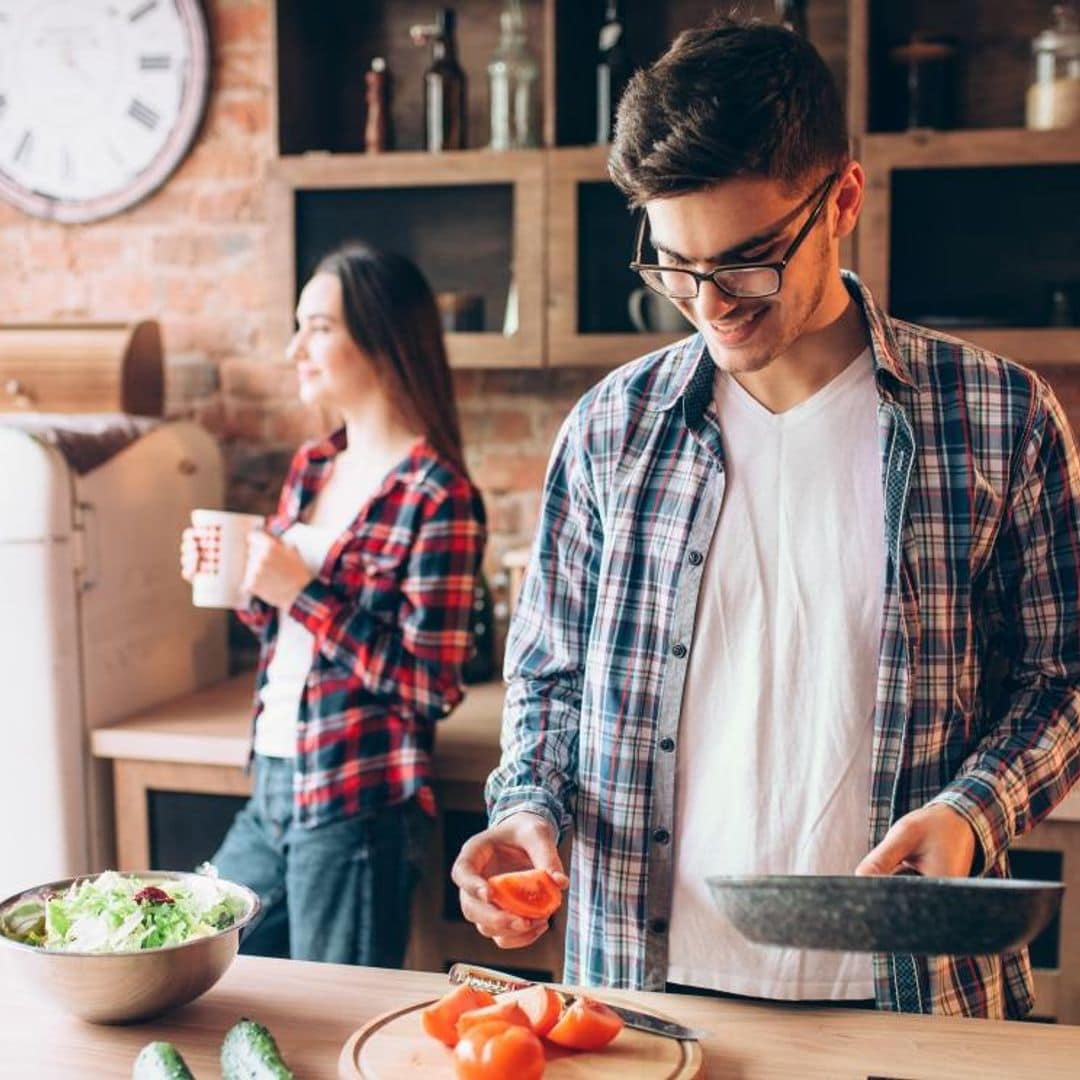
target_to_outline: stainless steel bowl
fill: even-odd
[[[233,925],[213,935],[192,940],[181,945],[130,952],[100,954],[50,950],[17,942],[0,932],[4,978],[17,981],[63,1010],[90,1022],[120,1023],[146,1019],[191,1001],[213,986],[227,969],[237,953],[241,930],[256,916],[261,905],[256,894],[242,885],[221,881],[222,885],[235,892],[244,902],[245,912]],[[5,915],[14,907],[66,890],[72,883],[97,876],[87,875],[33,887],[0,901],[0,929],[6,924]],[[180,881],[196,875],[181,872],[135,871],[121,874],[154,884]]]

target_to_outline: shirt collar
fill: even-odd
[[[309,460],[313,462],[321,462],[333,458],[347,447],[347,437],[346,428],[342,426],[320,441],[316,442],[309,451]]]
[[[425,470],[431,467],[437,456],[425,436],[418,436],[405,455],[390,472],[388,476]],[[320,465],[332,459],[347,448],[348,442],[346,427],[342,426],[312,446],[308,454],[309,462]]]
[[[696,334],[672,347],[667,377],[658,377],[653,394],[653,400],[648,407],[653,411],[667,411],[680,401],[684,401],[684,412],[688,421],[700,418],[711,397],[715,372],[713,363],[701,334]],[[840,273],[849,292],[862,309],[867,327],[877,380],[892,379],[917,391],[917,387],[905,362],[890,319],[878,305],[869,290],[853,272],[845,270]]]

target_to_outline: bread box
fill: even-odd
[[[54,413],[122,412],[135,415],[160,416],[163,410],[164,382],[160,328],[156,321],[103,323],[6,324],[0,327],[0,412],[32,411]]]

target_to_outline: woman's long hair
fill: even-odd
[[[430,286],[420,270],[408,258],[361,243],[352,243],[322,258],[315,272],[335,275],[342,287],[344,319],[351,337],[370,358],[378,377],[407,422],[417,426],[436,450],[467,476],[460,428],[439,313]]]

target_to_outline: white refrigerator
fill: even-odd
[[[192,508],[223,506],[224,469],[218,444],[205,430],[187,421],[166,422],[119,416],[56,416],[27,414],[0,418],[0,894],[0,898],[30,886],[115,865],[110,767],[89,755],[90,732],[97,727],[225,677],[227,665],[225,613],[192,607],[189,586],[178,576],[179,537]]]

